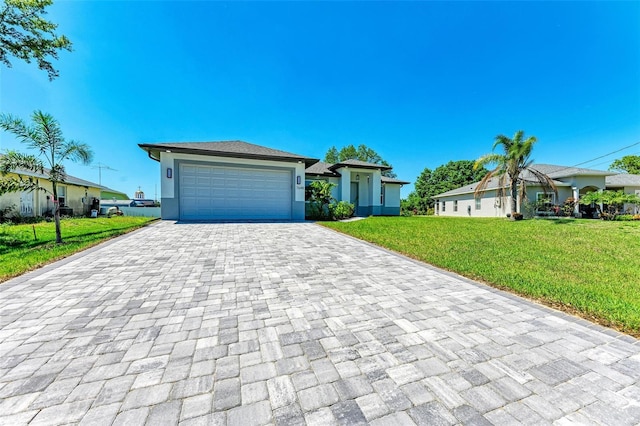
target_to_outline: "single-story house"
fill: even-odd
[[[48,170],[45,174],[23,171],[17,173],[23,176],[30,176],[36,179],[41,187],[45,187],[46,191],[28,191],[7,193],[0,196],[0,209],[14,208],[17,214],[28,217],[49,215],[53,214],[53,207],[52,184],[47,177]],[[102,187],[98,184],[69,175],[67,175],[64,182],[57,185],[58,198],[62,215],[86,215],[99,199]],[[17,176],[13,173],[8,173],[5,177]]]
[[[306,209],[305,189],[312,179],[326,179],[337,183],[334,196],[337,200],[356,201],[358,215],[399,214],[400,198],[399,188],[404,182],[392,179],[384,182],[380,173],[389,167],[351,160],[333,165],[320,164],[317,159],[240,141],[222,141],[217,142],[191,142],[138,144],[154,160],[159,161],[161,166],[161,218],[175,220],[304,220]]]
[[[381,172],[392,169],[391,167],[354,160],[346,160],[346,161],[334,164],[318,162],[307,168],[305,172],[305,185],[307,189],[313,180],[325,180],[335,184],[332,196],[337,200],[346,200],[355,205],[355,216],[384,215],[400,215],[400,188],[409,182],[383,176]]]
[[[533,164],[533,168],[549,176],[557,187],[557,196],[553,192],[545,191],[529,172],[525,172],[520,176],[528,182],[526,186],[527,200],[531,203],[542,202],[548,205],[562,205],[569,199],[577,200],[586,193],[608,189],[616,190],[621,189],[632,192],[640,190],[640,176],[619,174],[614,172],[546,164]],[[505,197],[499,197],[498,178],[492,178],[479,197],[474,194],[479,182],[468,185],[439,194],[433,197],[435,201],[435,214],[443,216],[488,217],[503,217],[510,212],[510,196],[508,188],[503,190]],[[575,213],[590,217],[595,211],[595,206],[575,205]]]

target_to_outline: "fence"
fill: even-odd
[[[157,218],[161,217],[161,207],[119,207],[125,216],[132,216],[153,217],[157,217]]]

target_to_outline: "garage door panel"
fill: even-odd
[[[292,175],[289,170],[196,165],[180,165],[180,218],[187,220],[227,219],[291,219],[292,191]]]

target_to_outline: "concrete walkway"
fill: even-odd
[[[311,224],[179,224],[161,222],[0,286],[0,425],[36,424],[148,425],[171,424],[197,425],[308,424],[436,425],[459,424],[587,424],[634,425],[640,423],[640,343],[636,340],[423,265]]]

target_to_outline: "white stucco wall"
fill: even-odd
[[[397,184],[385,184],[385,188],[384,207],[400,207],[400,195],[401,185]]]
[[[504,217],[510,211],[510,197],[497,198],[495,189],[484,193],[483,197],[480,198],[480,210],[476,209],[475,197],[473,193],[461,194],[439,199],[440,205],[439,211],[436,209],[435,215],[447,216],[470,217]],[[455,201],[459,202],[457,211],[454,210]],[[442,204],[446,202],[446,209],[442,211]]]
[[[443,216],[486,217],[505,217],[507,213],[510,213],[510,203],[511,197],[507,196],[502,199],[498,198],[495,189],[484,193],[480,200],[480,210],[476,209],[475,197],[473,193],[462,194],[440,199],[440,212],[436,211],[436,214]],[[560,186],[555,200],[556,205],[563,205],[566,200],[574,195],[570,187]],[[541,186],[527,186],[527,200],[532,203],[536,201],[538,193],[544,192]],[[454,211],[454,202],[458,200],[458,212]],[[442,202],[446,201],[446,210],[442,213]],[[522,206],[518,196],[518,204],[522,214]]]

